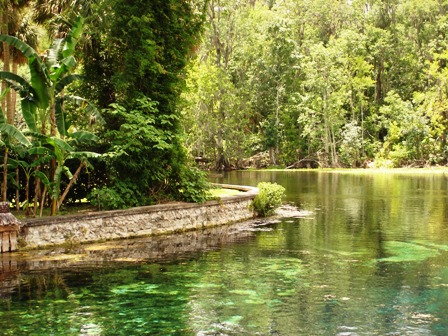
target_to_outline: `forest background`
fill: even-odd
[[[216,169],[242,166],[248,156],[267,150],[272,165],[291,166],[303,160],[316,162],[322,167],[387,167],[445,165],[447,161],[447,109],[448,79],[447,62],[448,2],[443,0],[420,1],[416,0],[275,0],[211,0],[208,7],[205,37],[197,52],[197,59],[190,64],[183,112],[187,120],[185,127],[188,137],[187,143],[196,156],[210,158]]]
[[[31,216],[47,205],[55,215],[63,203],[87,199],[101,208],[120,208],[170,200],[204,201],[206,182],[204,174],[193,165],[193,157],[216,170],[246,167],[251,156],[266,155],[269,165],[293,167],[307,161],[321,167],[386,167],[447,165],[448,74],[447,65],[448,0],[345,0],[153,0],[149,1],[99,0],[94,1],[76,0],[3,1],[1,5],[3,79],[0,130],[2,137],[2,200],[13,200]],[[16,36],[18,42],[5,35]]]

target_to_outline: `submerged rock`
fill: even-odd
[[[287,205],[282,205],[281,207],[276,210],[276,215],[280,217],[293,218],[311,218],[313,214],[313,212],[305,210],[302,210],[295,206],[286,204]]]

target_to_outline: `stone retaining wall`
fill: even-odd
[[[210,201],[203,204],[177,203],[141,207],[124,210],[97,212],[82,214],[51,217],[23,220],[21,224],[20,245],[26,248],[35,248],[44,246],[109,240],[123,238],[174,233],[227,224],[252,218],[253,214],[249,207],[258,192],[257,188],[241,186],[221,185],[223,187],[246,191],[241,195],[224,197],[218,201]]]

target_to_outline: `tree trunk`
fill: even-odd
[[[282,90],[282,86],[278,83],[277,85],[276,96],[276,101],[275,122],[275,135],[274,139],[275,143],[273,147],[274,148],[270,148],[270,158],[272,166],[277,164],[277,158],[279,151],[279,130],[280,122],[279,118],[280,108],[280,98]]]
[[[39,216],[42,217],[44,205],[47,192],[47,186],[44,186],[44,190],[42,194],[40,205],[40,211]]]
[[[7,202],[7,177],[8,171],[7,167],[8,155],[8,148],[5,148],[4,151],[3,171],[2,193],[2,202]]]
[[[330,129],[331,143],[331,151],[332,163],[332,167],[336,168],[339,167],[338,157],[336,147],[336,141],[333,129]]]
[[[331,155],[330,142],[329,126],[327,106],[327,96],[326,92],[324,92],[323,97],[323,103],[322,110],[324,121],[324,128],[325,132],[324,141],[324,147],[326,155]],[[327,166],[329,164],[328,159],[326,163]]]
[[[26,180],[25,192],[26,202],[26,209],[25,214],[27,217],[30,216],[34,216],[34,212],[32,208],[30,207],[29,200],[29,181],[30,177],[27,173]]]
[[[57,214],[58,210],[58,203],[56,199],[51,199],[51,205],[50,212],[51,210],[50,214],[51,216],[55,216]]]
[[[52,136],[56,136],[56,124],[55,111],[55,107],[53,103],[50,109],[50,135]],[[55,175],[57,167],[56,158],[53,158],[50,163],[50,182],[54,183],[55,179]],[[58,200],[54,197],[52,195],[51,202],[51,211],[50,215],[53,216],[57,214],[58,208]]]
[[[276,157],[276,149],[273,147],[269,147],[269,154],[271,165],[275,165],[277,164]]]
[[[219,127],[217,134],[216,146],[217,150],[217,158],[216,162],[215,169],[219,171],[224,170],[226,167],[226,160],[224,152],[223,143],[222,129],[220,128]]]
[[[11,60],[10,45],[3,41],[3,71],[7,72],[11,72]],[[14,124],[14,114],[12,108],[12,94],[11,90],[5,95],[6,115],[8,124]],[[9,19],[8,14],[8,10],[5,9],[2,14],[2,34],[9,35],[8,26]]]
[[[383,63],[381,62],[379,62],[377,70],[375,88],[375,98],[376,102],[380,102],[382,99],[383,94],[382,89],[383,91],[382,84],[382,79],[383,67]]]
[[[15,198],[16,206],[16,211],[18,212],[20,209],[20,177],[19,173],[20,171],[18,167],[16,169],[16,182],[17,186],[16,193],[16,200]]]
[[[75,183],[81,172],[83,167],[85,166],[85,162],[82,161],[78,167],[76,171],[73,175],[71,180],[69,182],[63,193],[59,199],[57,203],[57,208],[61,208],[60,207],[68,193],[71,188]]]
[[[34,190],[34,213],[37,213],[37,211],[39,204],[38,205],[40,198],[41,200],[41,182],[40,178],[36,177],[35,181]]]
[[[4,156],[3,181],[1,190],[2,196],[2,201],[5,202],[7,201],[7,177],[8,171],[7,167],[8,153],[8,148],[5,148],[4,152]],[[6,110],[7,123],[13,124],[13,120],[10,116],[12,108],[11,93],[10,91],[6,94],[4,102],[2,100],[2,108],[4,112]],[[10,49],[9,45],[4,41],[2,45],[3,49],[3,71],[8,72],[10,71]],[[1,19],[2,17],[1,32],[3,34],[8,34],[8,13],[7,9],[3,9]],[[5,82],[2,85],[2,90],[6,89]]]

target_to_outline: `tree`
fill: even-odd
[[[189,165],[181,139],[180,111],[177,107],[184,84],[182,76],[189,57],[197,43],[202,24],[202,18],[200,2],[180,1],[136,1],[131,3],[121,0],[115,0],[108,2],[103,2],[99,8],[105,21],[104,29],[92,30],[92,49],[88,50],[84,68],[90,79],[89,94],[99,105],[107,110],[105,116],[107,128],[102,136],[103,152],[111,152],[107,157],[109,184],[101,194],[114,193],[119,200],[114,205],[127,206],[143,204],[165,197],[188,200],[191,193],[184,191],[198,188],[198,193],[203,192],[201,174],[187,174],[195,169]],[[128,134],[130,130],[137,132],[141,126],[141,135],[130,142]],[[156,127],[158,131],[154,133],[152,127]]]
[[[214,169],[220,170],[234,166],[238,166],[238,160],[244,156],[244,139],[247,125],[244,107],[230,78],[223,70],[208,60],[200,64],[196,63],[192,65],[187,78],[187,86],[182,98],[187,102],[183,107],[183,113],[184,119],[183,124],[187,131],[187,144],[193,154],[197,157],[204,157],[214,160]]]

